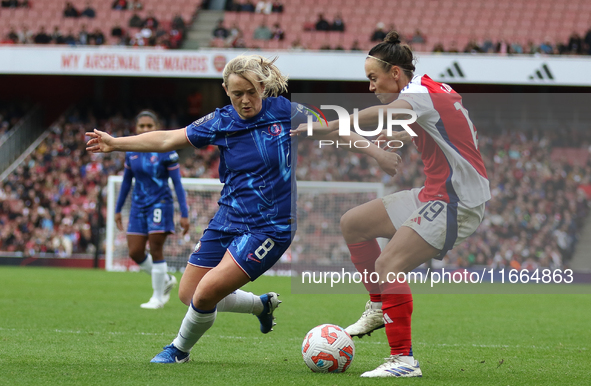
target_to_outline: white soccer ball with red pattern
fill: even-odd
[[[324,324],[313,328],[306,335],[302,344],[302,353],[304,361],[309,368],[314,372],[320,372],[324,373],[328,372],[339,373],[344,372],[350,365],[354,357],[355,351],[355,345],[350,335],[342,327],[332,324]]]

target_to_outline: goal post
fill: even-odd
[[[380,183],[298,181],[298,200],[297,204],[298,230],[291,247],[273,268],[273,272],[282,271],[288,272],[292,263],[296,263],[299,267],[337,265],[341,266],[348,258],[348,252],[340,231],[340,218],[347,210],[376,198],[384,196],[384,186]],[[223,185],[218,179],[182,178],[182,183],[187,196],[191,228],[187,236],[183,237],[179,227],[175,234],[169,236],[164,247],[164,255],[171,271],[183,270],[190,254],[218,208],[217,204]],[[117,230],[114,218],[116,202],[122,182],[122,176],[109,176],[107,188],[107,211],[105,265],[106,271],[117,271],[138,270],[139,268],[128,256],[126,232]],[[121,212],[125,230],[128,222],[131,198],[129,195]],[[175,209],[175,223],[178,228],[180,213],[175,194],[173,192]]]

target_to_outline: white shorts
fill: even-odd
[[[442,259],[448,251],[459,244],[475,231],[484,218],[485,203],[473,208],[468,208],[460,202],[456,204],[437,201],[422,202],[417,198],[422,188],[416,188],[395,193],[381,198],[387,212],[395,228],[399,229],[402,225],[414,229],[425,241],[442,252],[435,258]]]

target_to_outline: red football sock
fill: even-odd
[[[370,300],[375,303],[382,302],[382,299],[381,294],[370,294]]]
[[[370,298],[372,302],[381,302],[381,293],[379,283],[372,283],[369,279],[371,273],[375,271],[375,263],[381,252],[379,245],[376,239],[347,245],[351,255],[351,260],[354,264],[357,270],[363,275],[365,270],[367,273],[367,279],[363,283],[365,287],[370,294]]]
[[[409,286],[407,282],[401,283],[396,282],[382,284],[382,308],[384,316],[385,326],[385,330],[391,350],[392,355],[412,356],[411,337],[411,317],[413,309],[413,301]]]

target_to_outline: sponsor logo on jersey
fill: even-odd
[[[201,118],[200,118],[193,122],[193,125],[198,126],[214,118],[215,114],[214,112],[213,112],[209,114]]]
[[[417,223],[419,226],[421,222],[421,216],[419,216],[410,220],[411,221]]]
[[[200,250],[201,244],[200,240],[195,246],[194,249],[193,253],[197,253]]]
[[[136,155],[134,155],[129,158],[132,160],[134,160],[138,158],[140,156]]]
[[[268,127],[268,132],[273,136],[278,136],[282,131],[282,129],[281,124],[273,124]]]
[[[158,156],[154,155],[153,154],[150,158],[150,162],[153,164],[157,163],[158,159]]]

